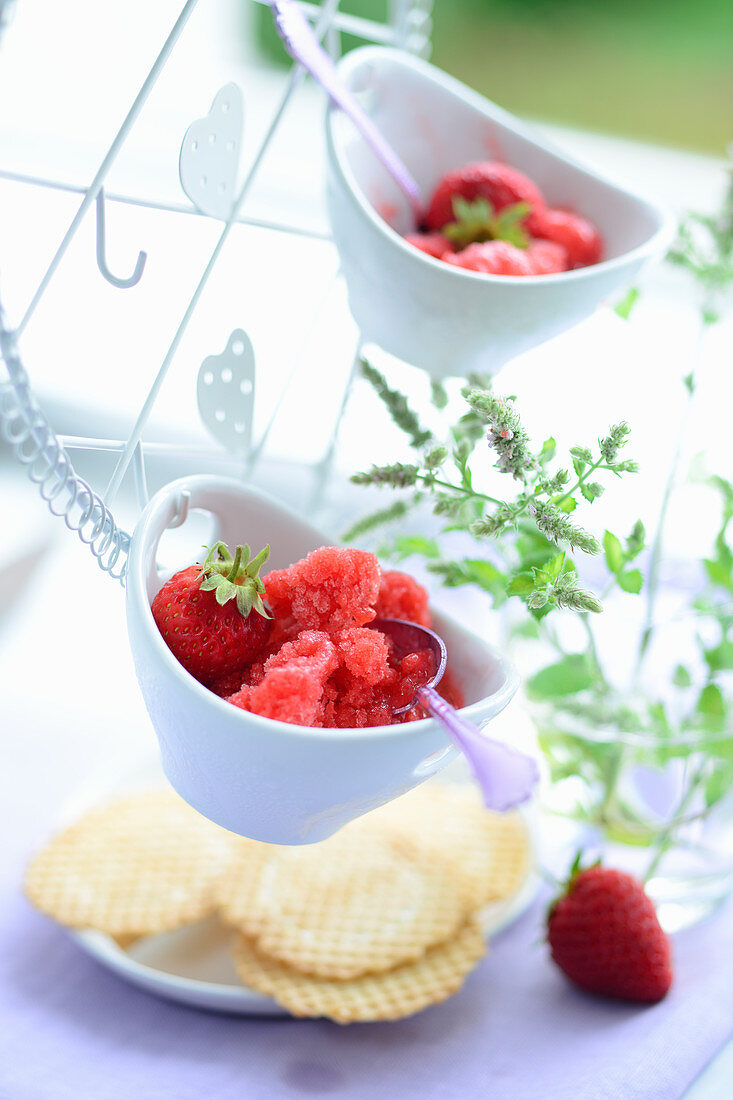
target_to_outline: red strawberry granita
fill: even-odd
[[[513,167],[496,161],[478,161],[445,173],[431,196],[423,227],[404,238],[408,243],[435,259],[459,268],[488,275],[527,276],[553,274],[598,263],[603,257],[603,241],[597,227],[587,218],[572,210],[549,207],[539,187],[528,177]]]
[[[217,675],[195,677],[233,705],[267,718],[298,725],[351,729],[413,721],[425,715],[419,707],[398,715],[394,709],[406,706],[434,672],[432,655],[428,650],[405,654],[396,653],[391,638],[366,625],[376,618],[403,619],[429,627],[431,620],[426,590],[407,574],[395,571],[382,572],[375,555],[362,550],[322,547],[286,569],[273,570],[262,578],[264,606],[272,616],[271,632],[262,635],[262,645],[234,670]],[[448,669],[437,689],[454,706],[464,706],[462,691]]]

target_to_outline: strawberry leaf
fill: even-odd
[[[266,619],[271,617],[262,601],[261,596],[265,590],[263,582],[259,576],[259,571],[269,557],[270,547],[266,546],[252,559],[249,544],[237,546],[234,559],[224,543],[218,541],[208,552],[202,571],[201,592],[213,591],[217,604],[223,606],[234,598],[238,611],[246,619],[253,609]]]
[[[461,249],[471,244],[495,240],[505,241],[521,249],[527,249],[529,245],[529,238],[522,224],[531,209],[528,203],[518,203],[505,207],[497,214],[491,203],[484,198],[469,202],[457,195],[453,200],[453,209],[455,221],[444,226],[441,233]]]

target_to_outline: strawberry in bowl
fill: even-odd
[[[268,546],[250,561],[250,546],[237,546],[234,559],[224,543],[218,542],[211,549],[202,565],[193,565],[174,574],[157,593],[151,605],[154,619],[170,650],[187,671],[202,684],[210,685],[234,674],[260,654],[266,645],[272,628],[271,618],[262,601],[264,587],[258,572],[270,554]]]
[[[660,204],[624,188],[564,154],[519,119],[426,62],[391,48],[367,46],[348,52],[337,65],[341,79],[368,102],[371,121],[404,163],[424,199],[418,225],[414,208],[350,121],[340,111],[330,110],[326,116],[327,196],[330,220],[346,284],[350,309],[364,340],[440,379],[478,373],[495,374],[508,360],[576,325],[633,279],[644,263],[664,252],[674,232],[674,219]]]
[[[540,189],[529,177],[508,165],[493,160],[470,163],[443,176],[432,194],[422,231],[405,235],[407,242],[434,258],[464,269],[491,275],[518,276],[554,274],[599,263],[603,257],[603,243],[599,230],[589,219],[568,210],[548,207]]]
[[[432,621],[426,592],[411,576],[395,571],[382,572],[374,553],[330,546],[317,548],[293,565],[258,576],[269,554],[269,545],[250,561],[250,546],[237,545],[234,558],[223,542],[215,543],[202,565],[187,566],[166,581],[151,603],[152,616],[172,654],[197,682],[240,709],[273,720],[304,726],[360,728],[417,720],[426,716],[418,706],[404,714],[394,713],[413,692],[421,668],[421,654],[398,656],[386,635],[366,625],[376,618],[404,618],[429,627]],[[463,706],[463,693],[449,670],[438,689],[452,705]]]
[[[323,533],[274,500],[234,480],[207,474],[184,477],[161,489],[143,512],[132,536],[126,584],[127,622],[135,671],[159,746],[164,772],[176,791],[199,812],[231,831],[269,843],[304,844],[327,838],[350,820],[400,794],[443,768],[456,753],[442,725],[433,718],[358,726],[356,718],[375,718],[388,675],[377,651],[380,644],[360,633],[371,611],[395,619],[412,613],[413,622],[430,615],[460,679],[462,718],[484,726],[507,706],[518,688],[518,675],[505,656],[449,616],[428,607],[425,592],[404,574],[375,573],[368,557],[355,569],[350,593],[329,591],[328,562],[311,556],[329,542]],[[233,670],[201,682],[182,665],[158,627],[152,605],[177,570],[159,562],[161,536],[174,523],[186,533],[186,516],[194,511],[209,514],[214,526],[214,540],[235,548],[245,533],[250,545],[272,547],[261,600],[272,616],[270,633],[259,654]],[[307,725],[293,713],[269,717],[253,709],[263,700],[233,699],[244,687],[258,689],[270,675],[265,704],[291,706],[294,692],[277,688],[306,680],[309,692],[317,675],[325,678],[317,691],[315,720],[327,712],[320,725]],[[200,540],[192,535],[190,552],[180,564],[188,569]],[[418,670],[398,669],[395,684],[409,680]],[[323,612],[339,600],[340,621]],[[339,669],[333,668],[332,646],[338,650]],[[348,618],[361,619],[361,626],[350,625]],[[309,630],[327,638],[303,636]]]

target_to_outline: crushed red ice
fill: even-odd
[[[324,546],[288,568],[272,571],[263,578],[268,602],[275,620],[267,654],[242,670],[236,690],[229,679],[218,692],[235,705],[262,716],[298,725],[346,728],[360,728],[412,720],[424,716],[419,707],[397,716],[394,708],[408,705],[432,673],[430,652],[396,655],[389,637],[364,625],[377,617],[407,619],[429,627],[430,617],[427,592],[412,577],[397,571],[382,572],[374,554],[358,550]],[[447,674],[440,683],[446,685],[445,694],[454,705],[464,705],[460,690]]]

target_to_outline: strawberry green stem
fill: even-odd
[[[236,583],[242,559],[243,547],[239,544],[236,548],[235,555],[231,570],[227,575],[227,579]]]
[[[237,545],[234,559],[224,542],[217,542],[209,551],[202,569],[201,591],[213,591],[217,603],[222,607],[231,600],[235,600],[238,609],[243,618],[248,618],[252,610],[265,618],[271,618],[262,600],[265,589],[263,581],[259,576],[259,571],[269,557],[269,545],[252,559],[249,544]]]

